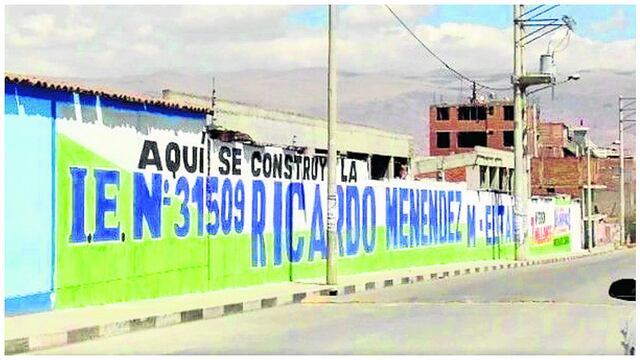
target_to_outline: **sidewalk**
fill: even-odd
[[[54,347],[97,338],[118,335],[150,328],[155,328],[204,319],[209,319],[244,312],[298,303],[308,296],[329,295],[329,290],[336,290],[339,295],[365,291],[399,285],[440,279],[474,273],[565,261],[590,255],[587,250],[576,253],[556,254],[519,262],[513,261],[495,260],[459,263],[409,268],[344,276],[340,276],[338,286],[323,285],[324,278],[312,279],[243,288],[226,289],[217,291],[112,304],[54,311],[10,317],[5,317],[5,354],[13,354]],[[594,249],[591,255],[597,255],[614,251],[613,247]]]

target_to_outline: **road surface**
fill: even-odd
[[[434,354],[622,354],[620,327],[636,304],[609,298],[607,294],[610,283],[621,277],[635,278],[635,250],[626,250],[571,262],[468,275],[455,278],[408,285],[331,298],[332,304],[322,301],[281,307],[101,339],[38,352],[38,354]]]

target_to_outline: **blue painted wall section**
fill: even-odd
[[[5,311],[7,315],[48,310],[52,309],[53,269],[53,244],[52,235],[54,223],[53,173],[55,100],[51,95],[30,87],[25,87],[5,82],[5,174],[5,261]]]

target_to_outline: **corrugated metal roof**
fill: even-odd
[[[132,94],[127,94],[120,92],[114,90],[96,87],[89,87],[82,85],[72,83],[72,82],[30,75],[7,73],[5,71],[5,81],[9,81],[17,83],[50,89],[68,91],[85,94],[96,95],[108,98],[118,99],[123,101],[147,104],[202,113],[211,113],[211,109],[207,107],[194,106],[194,105],[165,100],[161,98],[154,98],[142,95]]]

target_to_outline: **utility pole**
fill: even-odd
[[[623,132],[624,120],[622,107],[623,97],[619,96],[618,102],[619,120],[619,150],[620,172],[620,188],[619,192],[620,200],[619,205],[620,209],[619,214],[620,240],[619,238],[620,246],[624,246],[626,242],[625,231],[625,207],[624,184],[624,153]]]
[[[588,232],[587,237],[588,245],[588,249],[591,253],[593,247],[592,216],[592,190],[591,167],[591,156],[590,141],[588,135],[585,139],[587,155],[587,195],[586,199],[587,215],[587,230]]]
[[[327,180],[327,262],[326,281],[327,285],[337,285],[337,235],[336,231],[337,215],[336,191],[337,193],[336,176],[337,154],[336,141],[335,137],[337,122],[337,73],[335,65],[335,35],[333,29],[337,19],[337,5],[329,5],[328,30],[328,120],[328,125]]]
[[[526,236],[526,218],[527,214],[526,209],[526,203],[528,200],[526,196],[526,174],[524,154],[524,128],[523,123],[526,106],[525,89],[520,80],[524,74],[524,47],[522,40],[524,33],[524,24],[521,20],[525,5],[514,5],[514,106],[514,190],[513,188],[515,220],[514,225],[516,253],[516,260],[525,260],[527,255],[525,242]]]
[[[524,52],[525,46],[565,26],[572,32],[576,22],[570,17],[565,15],[560,18],[537,18],[546,13],[559,5],[547,7],[540,5],[525,12],[525,5],[514,5],[514,69],[512,79],[514,90],[514,184],[513,188],[514,208],[514,229],[516,253],[516,260],[525,260],[527,256],[527,247],[526,240],[528,231],[527,218],[528,214],[527,209],[530,196],[530,184],[529,160],[525,153],[527,118],[526,89],[530,86],[556,83],[552,54],[541,55],[539,72],[526,73],[524,63]],[[533,27],[538,29],[526,33],[524,27]]]
[[[618,143],[619,147],[620,175],[619,193],[620,199],[619,223],[620,229],[620,237],[619,242],[621,247],[626,245],[625,210],[626,199],[625,195],[624,148],[623,135],[625,122],[635,122],[635,119],[628,119],[624,117],[624,112],[629,112],[635,115],[635,97],[627,97],[619,96],[618,102],[619,120],[619,136]]]

